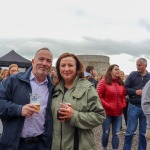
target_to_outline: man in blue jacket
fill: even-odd
[[[32,67],[27,70],[26,72],[13,75],[9,76],[6,80],[3,80],[0,84],[0,116],[2,123],[2,128],[3,130],[0,135],[0,150],[50,150],[51,146],[52,138],[52,119],[50,107],[53,84],[49,75],[48,75],[51,67],[53,58],[52,54],[48,48],[43,48],[38,50],[35,55],[32,61]],[[31,94],[33,98],[34,96],[34,101],[40,101],[40,111],[34,103],[31,103]]]
[[[130,72],[130,74],[126,80],[125,83],[126,90],[128,95],[129,95],[129,103],[127,115],[127,127],[124,142],[124,146],[123,150],[131,150],[132,142],[134,133],[136,130],[139,122],[139,130],[138,137],[139,135],[138,142],[138,149],[141,150],[146,150],[146,140],[145,136],[146,130],[146,118],[142,110],[141,105],[141,100],[142,92],[143,88],[145,85],[150,79],[150,75],[147,71],[146,69],[147,65],[147,60],[144,58],[140,58],[136,61],[137,71]]]

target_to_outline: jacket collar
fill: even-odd
[[[32,67],[31,67],[28,69],[23,73],[18,73],[18,78],[23,81],[30,83],[29,76],[30,78],[30,74],[32,70]]]
[[[81,79],[77,76],[75,80],[72,85],[71,89],[75,88],[75,89],[73,93],[73,97],[80,98],[84,93],[90,86],[93,86],[92,83],[83,78],[84,79]],[[55,88],[54,90],[56,93],[54,94],[58,95],[60,92],[60,90],[63,94],[64,92],[64,84],[62,81],[60,82],[59,83]]]
[[[28,70],[22,74],[19,74],[18,77],[20,80],[30,83],[30,76],[32,69],[32,67],[28,68],[30,69],[26,69]],[[54,85],[50,76],[50,75],[47,76],[48,82],[49,85],[53,85],[54,87]]]
[[[140,72],[137,71],[137,75],[140,76],[142,76]],[[146,73],[144,76],[148,76],[149,74],[147,70]]]
[[[64,90],[64,81],[60,81],[58,85],[55,87],[55,91],[60,90],[63,92]],[[74,81],[72,85],[71,89],[74,88],[77,83],[77,82],[79,78],[78,76],[77,76]]]
[[[114,82],[118,82],[118,78],[112,78],[113,83]]]

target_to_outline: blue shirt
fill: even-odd
[[[30,137],[34,137],[40,135],[44,132],[45,129],[44,128],[45,118],[47,102],[48,102],[48,98],[49,94],[47,85],[48,83],[47,77],[43,82],[39,83],[38,83],[36,78],[31,71],[30,78],[30,82],[32,90],[32,93],[28,93],[34,95],[38,94],[40,96],[38,97],[40,100],[40,111],[37,115],[37,113],[35,113],[31,116],[26,117],[25,120],[24,125],[22,131],[21,137],[25,137],[23,138]]]

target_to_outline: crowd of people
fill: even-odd
[[[118,150],[119,146],[119,137],[122,127],[122,117],[124,116],[126,127],[123,150],[131,150],[133,137],[138,127],[138,150],[150,150],[150,91],[150,75],[146,69],[147,65],[147,60],[144,58],[139,58],[136,62],[137,71],[133,71],[127,77],[119,68],[119,64],[113,64],[108,67],[104,75],[99,76],[93,66],[88,66],[84,69],[83,65],[75,54],[67,53],[61,54],[56,63],[56,69],[52,69],[53,54],[49,49],[45,47],[38,50],[32,60],[32,66],[24,72],[19,72],[19,67],[15,64],[11,64],[8,69],[1,69],[0,74],[0,118],[2,123],[3,129],[2,133],[0,133],[0,149],[5,150],[97,150],[94,139],[93,128],[102,125],[102,134],[100,138],[102,143],[102,150],[107,150],[110,132],[112,132],[112,150]]]
[[[12,64],[7,68],[9,69],[2,69],[1,67],[0,72],[0,80],[1,82],[4,78],[5,79],[10,75],[15,74],[19,72],[19,68],[17,64]]]

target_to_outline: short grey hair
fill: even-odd
[[[137,60],[137,61],[141,61],[144,62],[145,65],[147,65],[147,60],[144,58],[140,58],[138,59]]]
[[[35,55],[35,57],[37,53],[42,50],[46,50],[50,52],[50,53],[53,58],[53,55],[49,48],[45,47],[42,48],[36,51]]]

